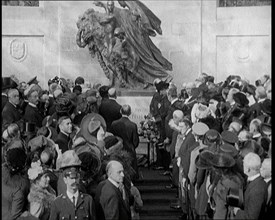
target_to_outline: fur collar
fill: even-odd
[[[48,187],[48,189],[43,189],[37,185],[36,184],[32,184],[30,190],[30,192],[28,196],[28,200],[31,204],[31,202],[36,202],[41,203],[47,206],[48,205],[50,205],[56,197],[56,193],[55,192],[51,186]]]

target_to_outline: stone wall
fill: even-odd
[[[204,72],[215,76],[217,81],[224,80],[228,74],[239,74],[254,82],[261,74],[271,74],[271,6],[219,8],[216,0],[188,0],[152,1],[142,0],[161,20],[163,35],[152,38],[153,42],[159,47],[165,57],[173,63],[173,70],[170,74],[174,77],[174,81],[179,87],[185,82],[194,80],[199,73]],[[80,75],[93,83],[98,82],[107,83],[108,81],[96,60],[90,58],[87,48],[81,49],[76,45],[75,36],[77,31],[76,22],[79,16],[87,9],[91,7],[99,11],[104,11],[93,5],[92,1],[40,1],[39,7],[2,6],[2,76],[14,74],[21,80],[27,81],[36,74],[41,85],[47,89],[47,79],[57,75],[61,77],[74,79]]]

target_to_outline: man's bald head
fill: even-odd
[[[20,101],[19,96],[19,91],[16,89],[10,89],[7,94],[9,99],[9,103],[10,102],[15,105],[18,105]]]
[[[262,86],[258,86],[255,91],[255,95],[256,99],[263,99],[267,97],[267,94],[265,88]]]
[[[120,162],[115,160],[110,160],[112,161],[109,161],[106,167],[106,171],[108,178],[112,179],[114,181],[119,184],[123,182],[124,174],[124,170],[123,166]]]

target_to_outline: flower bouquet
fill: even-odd
[[[144,116],[144,121],[143,119],[140,123],[140,126],[138,130],[139,136],[143,136],[144,138],[148,139],[149,142],[154,143],[158,143],[160,138],[160,133],[157,126],[155,121],[151,114],[149,114]]]

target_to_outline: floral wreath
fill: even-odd
[[[35,162],[32,162],[31,164],[31,168],[28,169],[28,176],[30,180],[35,180],[39,175],[44,173],[44,169],[43,168],[41,165],[41,161],[39,160]]]

